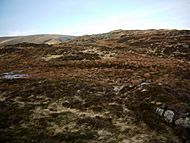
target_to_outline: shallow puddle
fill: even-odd
[[[24,78],[28,78],[31,76],[27,74],[19,74],[12,72],[8,72],[6,73],[0,74],[0,79],[17,79]]]

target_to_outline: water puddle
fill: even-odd
[[[15,79],[28,78],[31,76],[27,74],[20,74],[12,72],[8,72],[6,73],[0,74],[0,79]]]

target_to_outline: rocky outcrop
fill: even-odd
[[[178,126],[182,126],[186,128],[190,128],[190,118],[187,116],[183,118],[181,117],[182,118],[177,118],[176,115],[177,114],[173,111],[168,109],[166,110],[162,108],[157,107],[156,109],[156,113],[160,116],[162,116],[165,120],[167,122]],[[188,113],[187,115],[189,115]]]
[[[164,109],[162,109],[158,107],[157,109],[156,107],[156,113],[161,116],[164,114]]]
[[[169,110],[166,110],[164,113],[164,117],[167,122],[172,123],[173,119],[174,119],[174,115],[175,115],[173,111]]]
[[[176,125],[180,125],[186,128],[190,128],[190,118],[188,117],[184,117],[186,118],[180,118],[175,121],[175,123]]]

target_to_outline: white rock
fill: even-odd
[[[164,111],[164,109],[158,108],[156,108],[156,113],[161,116],[163,115]]]
[[[99,132],[98,130],[98,135],[103,136],[109,136],[113,135],[109,132],[105,130],[100,130]]]
[[[161,102],[152,101],[149,103],[154,104],[158,106],[163,105],[163,103]]]
[[[175,123],[177,125],[183,125],[184,123],[184,119],[182,118],[180,118],[176,120]]]
[[[180,118],[175,121],[176,126],[177,125],[180,125],[186,128],[190,128],[190,118],[186,117],[184,120],[184,118]]]
[[[186,117],[185,119],[184,126],[185,127],[190,128],[190,118]]]
[[[151,84],[147,82],[142,82],[140,85],[142,86],[149,85]]]
[[[123,85],[121,86],[115,86],[114,89],[115,92],[119,92],[126,86]]]
[[[149,90],[146,89],[144,89],[140,92],[147,92]]]
[[[175,113],[174,112],[170,110],[166,110],[164,114],[164,117],[167,122],[172,123],[172,122],[174,118]]]

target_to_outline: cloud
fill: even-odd
[[[37,31],[35,30],[28,30],[24,31],[14,30],[16,31],[11,31],[6,34],[5,36],[23,36],[28,35],[37,34]]]

